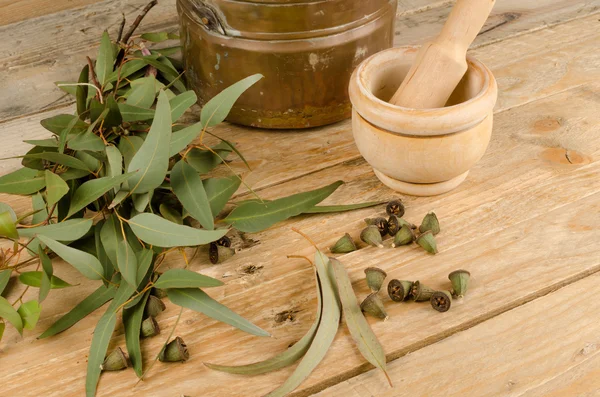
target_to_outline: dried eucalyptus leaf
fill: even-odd
[[[230,224],[242,232],[257,232],[268,228],[275,224],[291,217],[296,216],[312,208],[318,203],[322,201],[333,193],[344,182],[339,181],[322,188],[294,195],[264,203],[253,201],[242,204],[234,209],[227,217],[224,221]]]
[[[70,264],[83,274],[87,278],[95,280],[99,280],[103,278],[103,268],[97,258],[90,254],[65,245],[51,238],[39,234],[38,239],[45,244],[60,257],[65,261]]]
[[[147,243],[155,246],[162,247],[196,246],[209,243],[217,240],[226,234],[229,229],[211,230],[203,230],[176,224],[154,214],[146,213],[142,213],[131,218],[128,222],[129,225],[138,238]]]
[[[167,294],[172,303],[204,314],[216,320],[233,326],[245,332],[258,336],[270,336],[270,334],[239,315],[220,303],[214,300],[200,289],[192,288],[174,288],[168,290]]]
[[[44,174],[29,168],[22,168],[18,170],[0,177],[0,193],[3,193],[19,195],[27,195],[35,193],[45,187],[45,179]]]
[[[171,172],[171,185],[174,192],[186,211],[202,225],[205,229],[214,230],[214,220],[209,201],[206,194],[203,183],[199,175],[193,167],[188,165],[183,159],[176,163]]]

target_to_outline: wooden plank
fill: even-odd
[[[128,20],[132,20],[146,0],[106,0],[81,9],[51,15],[22,23],[17,30],[11,24],[0,28],[0,36],[6,39],[0,43],[0,89],[7,94],[0,98],[0,121],[38,112],[44,108],[52,108],[70,103],[71,99],[63,96],[63,92],[52,85],[55,80],[76,80],[87,54],[94,58],[101,31],[107,29],[115,36],[121,17],[121,11],[125,12]],[[475,44],[482,45],[545,27],[549,24],[574,18],[580,18],[597,11],[600,0],[583,1],[549,0],[525,3],[519,0],[505,0],[498,3],[486,28],[490,30],[479,37]],[[424,12],[410,13],[409,8],[422,9],[428,4],[425,0],[409,1],[407,8],[401,8],[397,19],[395,45],[419,44],[437,33],[450,10],[449,6],[438,7],[446,2],[434,2],[434,7]],[[171,30],[177,29],[175,0],[162,1],[147,17],[139,31]],[[507,14],[520,16],[507,22]],[[46,32],[41,38],[39,31]]]
[[[381,379],[381,375],[374,370],[338,384],[315,395],[323,397],[385,397],[411,395],[475,396],[570,396],[597,395],[600,390],[600,355],[597,344],[600,325],[597,319],[600,314],[600,307],[588,298],[600,292],[600,275],[595,274],[527,304],[505,313],[465,331],[398,359],[389,364],[388,371],[396,386],[393,390]],[[454,301],[461,309],[469,310],[468,306],[475,302],[467,297],[464,301]],[[443,316],[430,311],[429,316],[438,316],[440,322],[453,315],[452,310]]]
[[[423,279],[438,289],[446,284],[445,274],[457,267],[469,267],[475,278],[470,298],[474,304],[458,309],[443,323],[424,305],[388,305],[391,321],[372,323],[390,358],[398,357],[520,304],[552,289],[598,270],[598,195],[600,191],[599,164],[593,160],[600,154],[600,143],[597,138],[598,114],[588,114],[600,88],[597,84],[580,88],[501,113],[497,118],[497,127],[489,152],[462,187],[444,196],[429,198],[407,198],[407,218],[416,222],[432,207],[439,214],[444,230],[439,236],[441,254],[432,258],[416,248],[394,250],[367,248],[341,257],[351,274],[360,297],[367,293],[361,269],[374,265],[381,266],[392,277],[409,277]],[[347,230],[355,236],[361,228],[361,219],[382,210],[369,209],[350,213],[299,218],[250,237],[260,242],[221,266],[209,266],[202,252],[191,268],[228,281],[225,287],[209,291],[223,302],[272,332],[275,338],[267,340],[247,336],[193,313],[186,312],[176,334],[182,336],[190,347],[193,357],[191,363],[165,373],[172,366],[157,364],[151,378],[135,389],[135,394],[160,393],[162,387],[169,387],[169,393],[192,393],[200,388],[204,395],[223,395],[244,390],[247,396],[261,395],[284,380],[291,369],[253,379],[212,373],[198,365],[201,361],[246,362],[264,358],[299,339],[310,325],[315,303],[311,272],[303,262],[285,260],[287,254],[310,254],[312,248],[288,229],[291,223],[313,236],[325,247]],[[37,343],[30,334],[22,342],[13,331],[7,330],[3,357],[14,372],[0,379],[6,390],[28,390],[36,385],[18,376],[26,371],[33,380],[49,371],[45,357],[55,357],[53,376],[64,381],[60,388],[62,395],[78,395],[86,365],[76,360],[86,355],[94,316],[48,343]],[[394,194],[380,185],[364,162],[354,161],[263,191],[262,196],[269,198],[324,184],[341,176],[350,182],[330,200],[340,202],[391,198]],[[321,367],[301,389],[304,395],[367,370],[365,362],[353,348],[348,333],[343,331]],[[132,373],[125,372],[102,377],[101,394],[118,392],[134,383]],[[46,304],[39,329],[43,329],[68,307],[52,293]],[[83,279],[66,266],[57,266],[57,274],[77,284],[82,297],[96,285]],[[564,147],[585,143],[585,149],[569,163],[551,138],[559,136]],[[561,119],[563,124],[553,131],[540,130],[539,119],[546,120],[548,115]],[[275,321],[276,314],[287,310],[299,310],[294,321],[281,323]],[[165,330],[175,321],[176,310],[172,306],[159,320]],[[520,290],[505,294],[505,285],[516,278],[520,281]],[[144,351],[155,352],[161,340],[145,341]],[[400,327],[398,321],[419,324],[416,330]],[[120,327],[112,346],[123,345]],[[38,356],[27,355],[33,342]],[[173,258],[168,265],[177,266],[181,261]],[[514,129],[515,120],[521,121],[522,129]],[[25,364],[20,359],[25,356],[30,357]],[[69,297],[71,303],[81,298]]]
[[[84,6],[98,2],[99,0],[21,0],[17,1],[13,0],[0,0],[0,26],[11,24],[29,19]]]

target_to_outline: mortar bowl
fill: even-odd
[[[497,98],[497,86],[494,76],[486,66],[472,57],[467,57],[468,70],[444,107],[432,109],[414,109],[392,105],[388,101],[400,85],[416,58],[419,47],[399,47],[382,51],[364,60],[354,72],[350,80],[349,95],[353,106],[352,117],[353,136],[360,153],[373,168],[376,175],[386,186],[403,193],[418,196],[429,196],[445,193],[455,188],[465,180],[470,170],[485,153],[491,137],[493,121],[493,111]]]

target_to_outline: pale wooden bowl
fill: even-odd
[[[399,86],[415,59],[419,47],[399,47],[380,52],[366,59],[354,72],[350,80],[349,93],[353,107],[352,122],[355,142],[361,154],[373,168],[376,175],[386,186],[403,193],[419,196],[427,196],[441,194],[453,189],[463,182],[472,166],[484,155],[491,136],[493,120],[493,110],[497,97],[497,84],[491,71],[480,62],[471,57],[467,58],[468,70],[444,108],[428,109],[415,109],[400,107],[387,102]]]

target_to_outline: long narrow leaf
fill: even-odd
[[[142,297],[142,298],[134,307],[123,310],[123,323],[125,331],[125,336],[126,346],[132,366],[137,376],[141,377],[143,373],[142,360],[142,356],[140,344],[140,333],[144,310],[150,291],[145,292]]]
[[[40,173],[36,170],[28,168],[22,168],[18,170],[0,177],[0,193],[23,195],[27,195],[35,193],[42,189],[45,185],[45,178],[43,173]]]
[[[118,242],[117,247],[117,266],[121,274],[123,279],[133,287],[136,288],[138,284],[137,283],[137,259],[135,254],[133,250],[129,244],[128,244],[127,240],[123,239]]]
[[[120,185],[128,179],[131,178],[134,173],[130,173],[111,177],[105,177],[91,180],[84,183],[76,190],[72,199],[67,218],[76,213],[112,189]]]
[[[165,289],[170,288],[202,288],[222,286],[223,284],[221,281],[186,269],[169,269],[158,278],[154,285],[155,288]]]
[[[19,235],[21,237],[31,238],[40,235],[50,237],[58,241],[74,241],[79,239],[85,235],[89,231],[93,223],[92,219],[77,218],[79,219],[73,219],[53,224],[31,228],[26,228],[18,229]]]
[[[173,168],[171,172],[171,184],[173,191],[187,212],[194,218],[199,221],[204,228],[210,230],[214,229],[214,222],[213,215],[211,211],[211,207],[202,181],[199,175],[193,167],[187,164],[184,160],[180,160]]]
[[[241,183],[241,177],[234,175],[224,178],[213,178],[205,179],[203,182],[206,193],[210,206],[212,214],[216,216],[221,212],[229,200],[238,189]]]
[[[171,138],[169,152],[169,156],[171,157],[175,155],[184,149],[197,138],[202,130],[202,126],[200,123],[196,123],[177,131],[174,131]]]
[[[11,323],[17,330],[21,335],[23,330],[23,322],[19,314],[8,301],[4,298],[0,296],[0,317]]]
[[[39,240],[45,244],[60,257],[79,271],[87,278],[95,280],[99,280],[103,278],[103,270],[102,266],[96,257],[86,252],[75,249],[43,235],[38,235]]]
[[[107,82],[108,77],[113,70],[114,60],[115,62],[112,44],[108,34],[105,30],[102,36],[99,50],[95,66],[97,79],[102,86]]]
[[[333,213],[349,211],[359,209],[371,207],[385,203],[387,201],[378,201],[374,202],[368,202],[355,204],[343,205],[316,206],[313,207],[302,213],[309,214]]]

